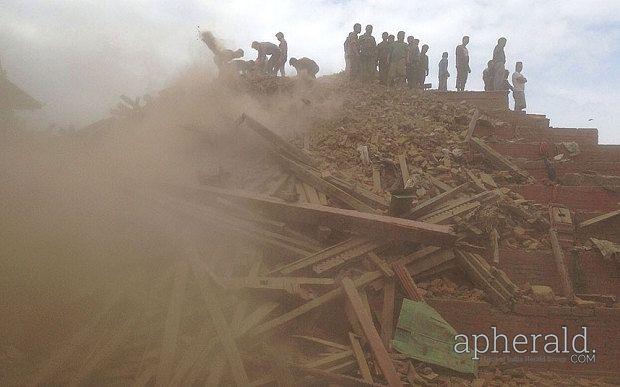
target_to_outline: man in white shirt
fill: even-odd
[[[515,67],[515,71],[512,76],[512,81],[514,89],[513,93],[513,97],[515,102],[514,111],[522,112],[526,107],[526,103],[524,90],[527,80],[521,73],[523,66],[523,62],[517,62]]]

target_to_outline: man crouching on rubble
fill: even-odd
[[[317,74],[319,71],[319,67],[315,61],[311,59],[304,57],[298,59],[294,57],[290,59],[289,64],[296,69],[298,75],[300,79],[307,81],[311,81],[315,79]]]

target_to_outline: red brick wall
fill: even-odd
[[[600,187],[584,186],[558,186],[554,187],[536,184],[534,185],[529,185],[511,186],[512,190],[522,195],[527,199],[543,204],[554,203],[562,204],[572,209],[595,212],[598,211],[610,211],[618,208],[618,203],[620,203],[620,194],[608,191]]]
[[[483,137],[492,135],[499,139],[517,139],[523,142],[536,142],[545,141],[551,144],[558,143],[564,141],[573,141],[583,145],[594,145],[598,144],[598,129],[569,129],[557,128],[537,129],[517,128],[503,127],[497,128],[485,127],[479,126],[474,133],[475,136]]]
[[[525,252],[518,250],[502,248],[500,252],[500,262],[497,266],[504,271],[516,284],[545,285],[552,287],[556,294],[561,295],[561,284],[551,251],[541,251]],[[565,262],[572,279],[580,279],[581,288],[574,289],[580,293],[603,294],[611,294],[617,296],[620,300],[620,270],[614,262],[605,261],[597,251],[581,252],[578,259],[580,271],[576,273],[571,254],[565,250]],[[487,254],[486,258],[491,264],[491,257]]]
[[[577,162],[620,162],[620,145],[584,145],[580,147],[580,153],[575,156],[568,157]],[[535,143],[490,143],[492,148],[503,155],[515,158],[526,158],[532,160],[542,159],[539,150],[540,142]],[[559,154],[566,154],[564,147],[556,147],[553,143],[549,145],[549,156],[552,157]]]
[[[565,359],[565,362],[549,362],[541,363],[535,362],[514,364],[533,368],[566,369],[585,372],[592,371],[620,372],[618,365],[620,357],[620,336],[617,332],[620,328],[620,308],[594,308],[554,307],[534,305],[516,305],[513,313],[505,313],[493,307],[489,303],[449,300],[428,300],[429,304],[435,308],[458,332],[469,335],[483,333],[488,335],[492,338],[491,326],[496,326],[498,333],[503,333],[510,337],[520,334],[540,334],[551,333],[562,336],[561,326],[568,326],[569,334],[580,331],[581,326],[588,326],[588,348],[596,350],[596,362],[589,364],[573,364],[568,361],[567,355],[560,355],[560,359]]]

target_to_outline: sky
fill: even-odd
[[[10,79],[46,105],[41,112],[34,113],[40,121],[79,127],[106,116],[122,94],[134,97],[157,92],[183,71],[197,64],[211,64],[211,53],[197,37],[198,28],[211,31],[229,48],[244,48],[247,60],[257,55],[250,47],[252,40],[276,42],[275,33],[282,30],[289,44],[289,56],[314,58],[321,68],[320,75],[341,71],[344,67],[342,43],[355,22],[373,25],[377,41],[384,30],[393,33],[402,30],[429,45],[430,82],[437,85],[437,65],[444,50],[449,53],[451,76],[448,87],[455,89],[454,49],[464,34],[471,37],[469,48],[472,72],[467,89],[482,90],[481,74],[499,37],[506,36],[507,68],[512,71],[517,60],[524,63],[528,112],[546,114],[554,127],[598,127],[600,143],[620,143],[620,123],[616,113],[620,104],[620,0],[438,0],[302,1],[131,0],[5,0],[0,7],[0,59]]]

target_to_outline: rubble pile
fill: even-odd
[[[582,384],[586,379],[549,372],[540,372],[480,363],[450,351],[455,329],[434,310],[432,300],[445,299],[488,303],[508,314],[520,303],[580,305],[581,301],[568,286],[557,296],[546,286],[518,286],[499,267],[503,247],[523,251],[552,250],[561,276],[567,271],[561,256],[571,231],[563,208],[547,207],[528,201],[510,188],[513,183],[532,184],[532,178],[509,159],[495,152],[474,132],[479,121],[501,125],[466,103],[443,102],[429,93],[371,85],[346,85],[339,76],[326,77],[303,87],[293,79],[246,76],[231,85],[237,93],[246,93],[273,102],[285,97],[301,101],[303,123],[287,132],[277,131],[249,113],[242,113],[234,123],[237,132],[255,133],[270,149],[268,157],[242,172],[233,168],[217,168],[191,185],[157,184],[157,194],[145,196],[155,216],[166,218],[188,243],[187,254],[165,267],[149,267],[152,283],[133,295],[141,306],[112,304],[112,313],[125,316],[116,324],[98,315],[92,323],[102,335],[91,339],[80,333],[32,374],[30,382],[88,383],[121,380],[142,385],[344,385],[357,386],[448,385],[487,386],[533,384]],[[397,350],[396,341],[418,343],[434,339],[432,348],[412,345],[413,350]],[[423,322],[424,334],[407,329],[410,321]],[[73,360],[79,365],[59,374],[59,367]],[[588,385],[604,385],[608,380],[588,378]],[[105,343],[90,351],[85,349],[94,343]],[[138,100],[133,108],[145,114]],[[603,305],[593,300],[588,307]],[[330,114],[323,109],[332,102]]]

